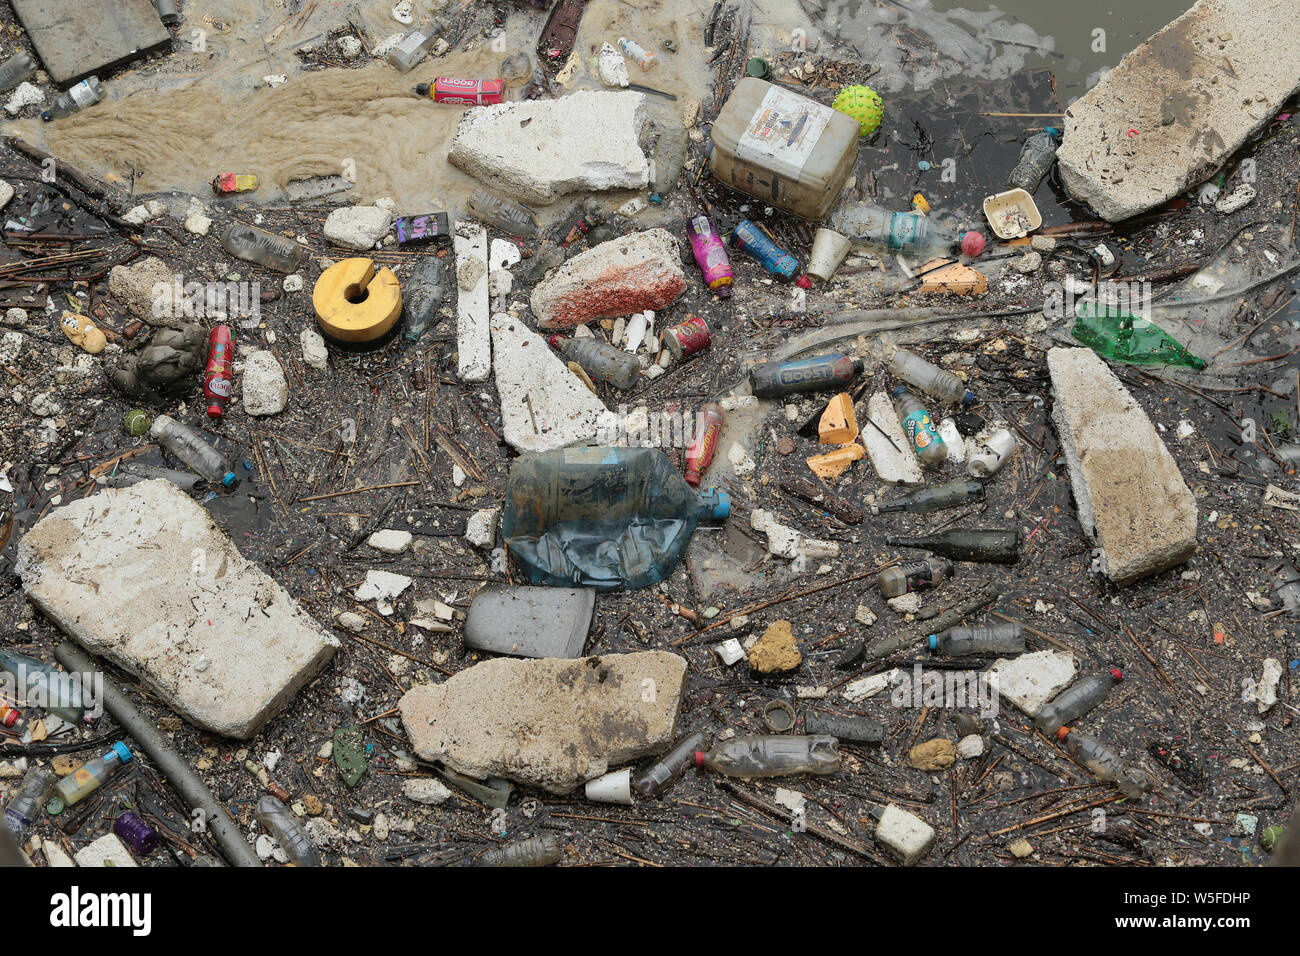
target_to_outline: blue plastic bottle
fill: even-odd
[[[690,487],[661,450],[655,448],[595,447],[564,449],[522,456],[512,464],[502,519],[502,537],[530,584],[563,587],[592,587],[605,590],[645,588],[664,579],[678,563],[700,519],[726,519],[730,510],[730,496],[712,489],[699,493]]]
[[[730,238],[731,245],[753,257],[774,277],[790,280],[798,271],[798,261],[794,256],[777,245],[757,226],[749,220],[742,220],[734,229]]]

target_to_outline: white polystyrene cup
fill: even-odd
[[[585,792],[587,799],[596,802],[605,802],[631,805],[633,801],[631,790],[631,767],[611,772],[586,783]]]
[[[847,256],[851,243],[848,238],[833,230],[822,227],[817,229],[811,251],[806,273],[819,281],[829,281]]]

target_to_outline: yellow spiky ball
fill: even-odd
[[[869,136],[879,128],[883,118],[883,109],[881,97],[867,85],[852,85],[840,89],[832,104],[833,108],[844,113],[859,123],[861,136]]]

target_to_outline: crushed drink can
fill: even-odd
[[[436,77],[432,85],[420,84],[416,89],[418,93],[430,95],[435,102],[458,105],[487,105],[503,103],[505,82],[502,78],[488,79],[468,79],[452,77]]]
[[[397,245],[412,245],[447,239],[449,235],[449,220],[446,213],[433,213],[399,218],[394,221]]]
[[[704,319],[699,316],[692,316],[684,321],[663,331],[660,342],[670,353],[675,361],[679,361],[709,347],[711,343],[711,333]]]
[[[214,192],[220,195],[228,195],[257,190],[259,183],[258,179],[255,175],[249,174],[222,173],[210,181]]]
[[[233,339],[230,329],[226,326],[218,325],[211,332],[209,338],[209,354],[203,381],[203,393],[209,404],[206,412],[213,419],[221,418],[224,412],[224,407],[231,396],[233,383],[232,369]]]

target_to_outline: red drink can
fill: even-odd
[[[209,354],[203,381],[203,395],[209,402],[207,413],[213,419],[221,418],[226,404],[232,394],[233,380],[232,370],[233,352],[233,341],[230,329],[225,326],[217,325],[211,332],[209,338]]]
[[[505,81],[501,79],[468,79],[449,77],[436,77],[430,92],[434,102],[463,105],[489,105],[503,102]]]
[[[711,341],[710,331],[704,319],[698,316],[692,316],[681,323],[665,330],[662,337],[662,342],[677,362],[710,346]]]

